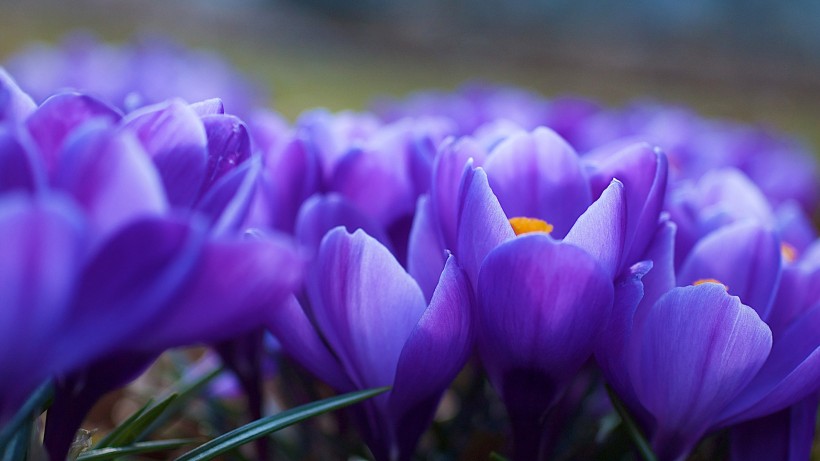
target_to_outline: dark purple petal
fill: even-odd
[[[612,307],[613,287],[610,277],[591,256],[577,247],[556,242],[545,235],[527,234],[502,244],[488,255],[482,266],[478,281],[478,340],[483,361],[493,382],[506,398],[504,387],[506,374],[515,370],[533,370],[550,378],[555,386],[573,375],[591,354],[596,337],[607,320]]]
[[[99,120],[108,125],[113,125],[120,120],[121,116],[117,110],[103,102],[87,95],[72,93],[62,93],[49,98],[27,119],[26,125],[39,148],[48,171],[54,171],[58,162],[58,156],[64,142],[71,133],[81,125],[91,120]]]
[[[251,152],[250,139],[246,125],[236,117],[228,115],[210,115],[202,117],[202,122],[206,132],[208,149],[208,161],[205,179],[202,188],[202,193],[206,193],[219,179],[250,158]]]
[[[389,239],[384,230],[368,216],[364,214],[342,197],[336,194],[316,195],[307,200],[300,209],[295,228],[295,233],[299,242],[314,251],[318,249],[322,240],[328,231],[342,225],[350,232],[361,229],[387,247],[391,248]]]
[[[22,91],[11,76],[0,66],[0,122],[7,121],[14,123],[18,123],[22,122],[35,110],[37,106],[29,95]]]
[[[755,418],[779,411],[820,390],[820,338],[817,333],[820,329],[820,304],[817,304],[793,322],[790,327],[781,333],[777,338],[766,362],[757,375],[733,404],[723,412],[724,416],[722,425]]]
[[[173,100],[165,103],[140,109],[129,114],[124,121],[124,125],[134,131],[145,149],[153,160],[162,178],[169,202],[175,206],[188,207],[195,201],[205,180],[208,159],[207,138],[203,124],[196,112],[187,104],[180,100]]]
[[[277,235],[264,238],[249,238],[241,241],[231,240],[213,240],[206,243],[195,268],[182,292],[178,294],[160,315],[154,317],[150,332],[135,343],[140,350],[163,350],[171,347],[199,343],[211,343],[228,339],[262,326],[268,309],[275,309],[284,302],[302,282],[305,259],[289,239]]]
[[[167,304],[180,290],[197,264],[204,237],[204,231],[177,220],[153,218],[136,221],[128,225],[104,242],[84,266],[71,309],[71,316],[64,322],[65,335],[52,339],[64,360],[77,364],[151,341],[154,331],[149,334],[143,329],[156,317],[168,318]]]
[[[636,313],[636,321],[640,322],[646,314],[661,296],[676,286],[676,280],[674,266],[674,250],[676,226],[672,221],[665,220],[658,224],[655,236],[641,259],[652,261],[652,269],[642,278],[644,295]]]
[[[27,394],[50,375],[64,370],[66,365],[58,349],[53,348],[54,337],[62,331],[61,325],[71,314],[68,309],[85,246],[83,235],[84,226],[79,215],[69,204],[56,201],[40,203],[31,201],[22,195],[11,195],[0,200],[0,239],[3,243],[0,261],[0,333],[0,391],[0,421],[4,421],[25,401]]]
[[[281,149],[268,151],[265,155],[260,193],[262,204],[267,209],[261,210],[264,216],[258,218],[266,222],[270,227],[286,232],[293,232],[296,225],[297,215],[302,204],[310,196],[318,192],[321,180],[321,169],[315,152],[307,147],[301,140],[293,140]]]
[[[716,279],[727,287],[730,294],[739,296],[743,303],[754,308],[764,320],[768,318],[780,277],[781,267],[780,245],[774,233],[753,222],[746,221],[724,227],[708,235],[699,241],[692,250],[679,271],[678,278],[678,285],[688,285],[703,279]]]
[[[139,143],[131,133],[101,124],[92,122],[79,129],[66,142],[60,157],[54,180],[56,186],[70,193],[85,211],[96,234],[102,236],[114,231],[124,225],[142,217],[163,214],[168,207],[160,179],[153,165]]]
[[[518,133],[501,142],[490,154],[484,166],[495,194],[508,217],[524,217],[542,219],[554,226],[554,236],[563,238],[576,220],[592,202],[589,183],[575,151],[555,133],[545,128],[538,128],[531,133]]]
[[[433,213],[431,202],[428,196],[423,196],[419,198],[409,239],[407,268],[410,275],[418,282],[428,301],[430,300],[437,285],[446,260],[446,253]]]
[[[359,229],[351,235],[342,228],[336,228],[327,234],[323,241],[308,282],[309,295],[316,324],[330,347],[336,354],[353,383],[360,389],[392,384],[402,348],[427,308],[423,294],[414,280],[409,276],[385,247]]]
[[[777,228],[780,235],[781,241],[795,249],[798,255],[803,252],[814,242],[817,237],[817,233],[812,224],[810,219],[799,205],[794,202],[788,202],[777,208],[776,215]]]
[[[248,214],[256,190],[258,174],[260,170],[259,158],[256,158],[245,162],[218,179],[195,206],[196,210],[204,214],[214,234],[229,233],[238,231]]]
[[[486,173],[480,168],[475,169],[470,163],[464,168],[460,189],[458,205],[457,254],[461,265],[465,270],[473,284],[477,282],[479,269],[487,254],[500,244],[515,237],[514,232],[505,213],[489,185]]]
[[[598,196],[608,185],[613,178],[620,180],[625,185],[627,216],[624,264],[631,264],[639,260],[649,244],[655,231],[661,209],[664,203],[667,183],[667,163],[666,156],[645,142],[620,148],[600,161],[594,163],[594,172],[590,177],[593,197]]]
[[[16,133],[12,127],[0,125],[0,194],[16,191],[24,191],[33,192],[39,188],[44,181],[43,173],[31,146],[24,139],[24,133]]]
[[[810,459],[815,431],[818,403],[818,395],[813,395],[787,409],[769,416],[733,426],[730,430],[731,461],[767,461],[771,460],[794,461],[802,461]]]
[[[344,197],[358,208],[383,226],[388,226],[398,218],[412,213],[415,206],[415,188],[408,170],[408,160],[406,152],[383,149],[352,149],[339,160],[333,172],[330,188]]]
[[[652,262],[645,261],[636,264],[615,283],[614,290],[614,300],[611,315],[597,338],[594,351],[596,360],[607,382],[616,391],[620,398],[633,408],[637,405],[637,400],[632,389],[628,372],[626,351],[633,326],[633,322],[636,310],[644,295],[644,287],[642,280],[653,267]]]
[[[433,180],[431,184],[431,195],[433,209],[441,228],[446,249],[453,251],[457,248],[457,235],[459,207],[459,188],[468,160],[473,159],[472,165],[479,167],[483,165],[487,152],[471,138],[465,137],[458,140],[447,140],[441,145],[433,164]]]
[[[273,306],[265,311],[266,326],[281,344],[284,350],[309,371],[330,385],[336,390],[341,392],[354,390],[354,386],[346,375],[339,362],[328,348],[294,296],[290,296],[281,306]]]
[[[728,295],[720,284],[707,283],[698,286],[675,288],[659,299],[641,324],[635,324],[629,346],[629,369],[636,395],[645,409],[654,416],[655,424],[652,436],[653,448],[661,459],[675,459],[691,450],[719,413],[749,382],[761,367],[769,353],[772,343],[771,333],[752,308],[743,305],[737,297]]]
[[[627,204],[624,193],[624,185],[613,179],[611,183],[601,195],[578,219],[564,238],[564,242],[578,246],[596,259],[599,263],[610,275],[614,279],[621,266],[627,227]]]
[[[465,364],[472,350],[473,328],[470,314],[471,302],[471,289],[466,276],[456,263],[454,257],[449,256],[429,306],[410,335],[400,355],[393,386],[388,400],[388,413],[393,423],[400,459],[410,458],[420,435],[430,423],[441,395]]]

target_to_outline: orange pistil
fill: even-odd
[[[707,283],[713,283],[717,284],[722,285],[727,292],[728,292],[728,286],[727,286],[716,279],[712,278],[705,278],[703,279],[699,279],[693,282],[693,285],[696,286]]]
[[[544,221],[539,219],[523,217],[515,217],[509,219],[510,224],[516,235],[520,235],[535,232],[543,232],[548,234],[552,232],[554,226]]]
[[[780,250],[783,260],[787,263],[793,263],[797,258],[798,254],[797,249],[793,246],[785,242],[781,244]]]

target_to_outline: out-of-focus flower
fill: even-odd
[[[76,33],[66,37],[56,47],[43,44],[32,45],[9,59],[6,66],[19,81],[21,87],[37,101],[41,102],[56,92],[71,90],[93,95],[112,103],[122,110],[127,111],[173,98],[194,102],[218,97],[224,101],[232,113],[247,115],[251,110],[265,106],[266,97],[261,88],[240,73],[218,55],[202,51],[192,51],[165,39],[144,37],[127,44],[115,45],[101,42],[91,34]]]
[[[384,246],[360,230],[349,235],[343,228],[335,228],[324,237],[308,278],[307,295],[301,304],[294,299],[285,309],[269,311],[269,327],[287,351],[306,368],[340,392],[392,385],[390,392],[363,403],[359,421],[370,449],[377,460],[406,460],[412,457],[418,439],[430,422],[441,395],[465,363],[472,348],[471,297],[468,281],[453,256],[449,258],[431,301],[427,303],[419,287]]]
[[[588,100],[566,97],[549,100],[514,88],[468,85],[453,93],[420,93],[403,102],[380,101],[376,109],[386,120],[395,120],[403,116],[436,115],[450,117],[460,127],[460,134],[482,137],[504,125],[513,125],[528,130],[538,126],[546,126],[555,130],[583,155],[612,142],[644,142],[662,147],[670,161],[670,179],[674,182],[682,180],[696,180],[710,171],[720,168],[736,168],[744,172],[775,205],[791,201],[799,203],[809,214],[818,206],[820,170],[806,147],[797,141],[765,128],[704,118],[685,108],[639,100],[623,108],[606,109]]]
[[[5,307],[0,323],[3,341],[0,421],[6,420],[40,381],[59,375],[69,380],[50,411],[45,443],[57,459],[66,451],[79,421],[98,396],[133,377],[157,355],[169,347],[228,339],[261,325],[265,311],[278,305],[300,284],[304,258],[289,239],[277,235],[245,237],[238,231],[249,205],[255,177],[247,133],[241,120],[221,113],[221,105],[213,101],[191,106],[176,100],[121,116],[118,110],[88,95],[64,92],[48,99],[39,107],[0,124],[0,162],[5,168],[0,183],[0,230],[3,246],[0,292]],[[3,94],[11,94],[0,113],[12,113],[7,107],[21,100],[12,80],[4,80]]]

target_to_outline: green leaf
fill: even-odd
[[[354,404],[387,391],[389,386],[375,389],[354,392],[318,401],[279,413],[279,414],[257,420],[220,436],[200,446],[176,459],[175,461],[200,461],[209,460],[259,438],[281,429],[315,416]]]
[[[492,461],[508,461],[507,458],[506,458],[499,454],[495,452],[491,452],[489,456],[489,460]]]
[[[2,461],[15,461],[27,459],[26,458],[29,446],[29,442],[31,437],[32,424],[27,424],[20,428],[11,439],[9,444],[5,445],[2,454]]]
[[[161,415],[165,412],[169,405],[177,399],[177,394],[172,394],[152,407],[151,400],[139,410],[133,414],[98,443],[94,448],[119,447],[129,445],[138,440],[143,431]]]
[[[77,459],[77,461],[97,461],[114,459],[122,456],[147,453],[170,450],[174,449],[197,442],[197,439],[170,439],[158,441],[139,442],[123,447],[118,447],[96,448],[82,453]]]
[[[207,384],[222,373],[224,367],[217,367],[193,381],[182,386],[173,393],[178,396],[169,404],[164,413],[160,415],[139,434],[136,440],[144,440],[174,416],[179,413],[189,400],[196,396]]]
[[[23,405],[0,432],[0,452],[5,452],[5,448],[19,430],[23,429],[48,406],[53,398],[54,390],[52,383],[50,381],[43,384],[35,390]]]
[[[657,457],[654,453],[642,432],[630,414],[627,408],[609,385],[606,385],[606,389],[613,406],[621,418],[622,422],[641,455],[645,461],[658,461]]]

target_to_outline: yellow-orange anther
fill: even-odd
[[[797,249],[793,246],[789,244],[784,242],[782,243],[780,248],[782,257],[785,262],[790,263],[794,262],[797,258],[798,254]]]
[[[551,233],[553,229],[553,226],[545,221],[539,219],[523,217],[516,217],[508,219],[516,235],[520,235],[528,233],[537,232]]]
[[[696,286],[707,283],[713,283],[717,284],[722,285],[724,289],[728,292],[728,286],[727,286],[716,279],[712,278],[706,278],[702,279],[699,279],[692,283],[695,287]]]

